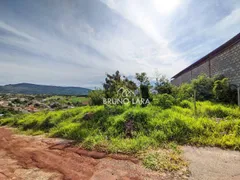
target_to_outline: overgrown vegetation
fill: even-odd
[[[179,145],[184,144],[202,146],[215,146],[240,150],[240,109],[236,105],[235,89],[231,87],[227,79],[223,77],[219,77],[209,78],[203,75],[200,76],[189,84],[184,84],[179,87],[174,86],[164,77],[158,77],[156,85],[153,87],[155,94],[151,92],[151,87],[148,79],[146,73],[136,74],[136,78],[140,83],[139,87],[132,81],[122,77],[118,71],[115,74],[107,76],[104,88],[93,91],[89,94],[90,102],[92,106],[87,106],[65,110],[39,112],[31,114],[23,114],[14,116],[0,120],[0,125],[6,125],[17,127],[30,134],[40,134],[45,133],[52,137],[58,137],[76,140],[83,148],[116,153],[136,153],[147,149],[151,149],[150,153],[144,154],[143,158],[143,164],[148,167],[155,170],[165,170],[176,171],[183,167],[184,163],[179,156],[178,151],[162,150],[164,151],[153,150],[170,143]],[[116,90],[122,86],[131,90],[137,91],[136,97],[143,97],[151,99],[151,104],[146,106],[134,105],[130,103],[118,106],[110,105],[102,105],[102,97],[118,97]],[[193,91],[197,91],[196,95],[197,101],[195,110],[193,102]],[[132,95],[128,98],[133,98]]]
[[[237,86],[233,84],[230,84],[228,79],[223,76],[219,75],[212,78],[205,76],[207,75],[201,74],[203,75],[199,75],[197,79],[193,79],[190,84],[182,84],[181,86],[177,87],[173,87],[175,90],[171,93],[176,99],[181,100],[187,99],[188,100],[192,98],[193,96],[193,91],[196,90],[196,96],[197,100],[202,101],[206,101],[206,100],[214,102],[218,102],[228,104],[237,104]]]
[[[188,165],[181,156],[181,151],[179,147],[175,144],[174,143],[170,143],[167,148],[163,148],[156,150],[149,150],[142,153],[140,158],[142,159],[144,166],[150,169],[157,171],[182,171],[182,174],[187,175],[188,173],[188,171],[186,167]],[[183,176],[182,179],[184,179]]]
[[[144,108],[127,106],[95,106],[89,107],[89,106],[66,110],[49,112],[40,112],[32,114],[24,114],[6,118],[1,120],[1,125],[6,125],[15,126],[23,130],[27,131],[47,133],[52,137],[61,137],[76,140],[80,142],[82,146],[90,149],[94,148],[111,152],[117,152],[134,153],[140,150],[143,150],[149,147],[156,147],[164,143],[173,142],[180,144],[190,144],[216,146],[240,150],[240,112],[238,107],[218,104],[207,101],[207,102],[197,102],[197,118],[195,118],[191,102],[185,100],[181,102],[179,106],[174,105],[170,108],[163,108],[159,106],[150,105]]]

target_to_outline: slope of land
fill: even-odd
[[[11,152],[17,161],[22,162],[21,166],[30,164],[31,166],[52,171],[68,177],[75,177],[75,173],[80,173],[78,177],[82,176],[82,166],[86,166],[90,169],[84,170],[83,174],[89,172],[85,179],[94,177],[94,173],[98,178],[103,176],[96,173],[104,171],[104,175],[109,174],[110,176],[104,179],[133,179],[132,176],[126,178],[121,172],[137,174],[134,179],[142,179],[149,176],[139,169],[135,165],[136,161],[128,158],[121,162],[118,158],[105,154],[108,153],[122,153],[134,155],[139,158],[144,166],[150,169],[160,172],[174,172],[173,176],[182,179],[188,176],[186,163],[181,156],[181,150],[178,149],[179,145],[215,146],[238,150],[240,149],[240,114],[239,107],[209,102],[196,102],[197,108],[195,115],[193,105],[190,101],[184,101],[179,104],[165,109],[158,106],[150,105],[144,108],[125,105],[126,106],[86,106],[64,110],[50,111],[44,111],[27,114],[23,114],[0,118],[0,125],[16,127],[24,133],[34,135],[45,134],[50,137],[74,140],[82,148],[89,149],[106,153],[89,152],[85,150],[74,147],[70,143],[61,144],[57,146],[50,142],[42,138],[36,141],[29,140],[29,136],[24,140],[25,136],[17,139],[12,138],[6,141],[7,137],[3,133],[3,137],[0,141],[0,147],[8,153]],[[235,179],[239,178],[235,170],[230,170],[238,167],[238,162],[229,156],[229,161],[226,161],[226,166],[223,165],[227,158],[221,158],[219,168],[214,169],[218,159],[218,155],[212,158],[213,163],[208,165],[209,156],[205,152],[202,159],[190,152],[190,170],[192,170],[192,178],[206,177],[205,179],[215,178]],[[93,162],[89,165],[79,165],[78,162],[85,163]],[[111,162],[106,165],[98,165],[107,161]],[[86,162],[77,156],[87,158]],[[222,171],[221,165],[225,167],[226,171]],[[62,168],[61,164],[65,164],[66,168]],[[151,179],[160,174],[156,173]],[[159,148],[166,148],[159,152]],[[226,176],[219,173],[221,170]],[[74,173],[74,168],[79,166]],[[235,154],[231,150],[230,155]],[[211,171],[215,172],[214,177]],[[0,134],[3,132],[0,128]],[[239,155],[234,157],[238,159]],[[195,161],[197,165],[194,166]],[[230,165],[234,163],[237,165]],[[70,172],[74,174],[67,174]]]
[[[123,180],[158,179],[158,180],[165,179],[172,179],[163,173],[159,173],[148,170],[139,165],[133,158],[127,157],[123,157],[119,155],[106,156],[102,153],[92,151],[90,152],[80,149],[72,145],[71,141],[56,139],[45,138],[38,136],[38,137],[18,135],[14,134],[10,128],[0,127],[0,179],[3,180],[7,179],[38,180],[80,180],[90,179],[93,180],[114,180],[119,179]]]
[[[89,102],[89,98],[85,96],[64,96],[60,95],[56,96],[44,95],[34,95],[12,94],[0,94],[0,114],[4,115],[5,117],[8,116],[15,114],[22,113],[36,112],[41,111],[46,111],[51,110],[49,111],[64,109],[70,109],[76,107],[84,106],[88,104]]]
[[[154,172],[146,169],[141,166],[136,159],[128,156],[118,155],[107,155],[103,153],[94,151],[87,151],[74,146],[72,141],[69,141],[61,139],[45,138],[42,136],[27,136],[14,134],[12,129],[1,127],[0,130],[0,179],[3,180],[13,179],[26,180],[76,180],[80,179],[101,180],[109,179],[110,180],[126,180],[155,179],[161,180],[162,179],[182,179],[180,178],[171,176],[167,174],[163,173]],[[190,179],[196,180],[200,179],[209,180],[238,180],[240,176],[239,172],[240,164],[240,152],[218,149],[220,148],[199,148],[188,146],[184,146],[183,149],[185,158],[189,161],[189,168],[191,172]]]
[[[22,83],[18,84],[13,84],[2,86],[0,86],[0,93],[4,93],[21,94],[39,94],[56,95],[87,95],[90,90],[90,89],[79,87],[66,87],[54,86],[44,85],[40,85],[25,83]]]

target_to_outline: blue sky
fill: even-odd
[[[153,79],[157,71],[170,77],[219,46],[240,32],[240,0],[203,0],[199,1],[193,0],[75,0],[43,0],[39,1],[27,0],[0,0],[0,84],[5,84],[25,82],[40,84],[70,86],[79,86],[93,88],[101,85],[106,73],[112,73],[118,70],[126,76],[132,76],[137,72],[146,72]]]

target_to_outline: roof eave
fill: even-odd
[[[197,65],[202,63],[208,59],[209,58],[215,56],[219,53],[226,49],[227,48],[228,48],[240,41],[240,33],[238,33],[238,34],[220,46],[214,50],[209,53],[205,56],[195,62],[189,66],[178,73],[171,78],[174,79],[183,74]]]

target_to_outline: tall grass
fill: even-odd
[[[197,117],[194,116],[193,107],[191,102],[185,100],[178,105],[167,109],[163,109],[157,106],[149,106],[145,108],[126,106],[91,106],[81,107],[72,109],[47,112],[39,112],[32,114],[17,115],[9,118],[1,119],[0,124],[16,127],[33,134],[46,133],[51,137],[59,137],[76,140],[85,148],[102,150],[112,152],[118,152],[133,153],[151,147],[157,147],[169,142],[175,142],[179,144],[187,144],[215,146],[240,150],[240,109],[235,106],[229,106],[208,102],[197,102]],[[91,115],[89,119],[85,119],[86,113]]]

